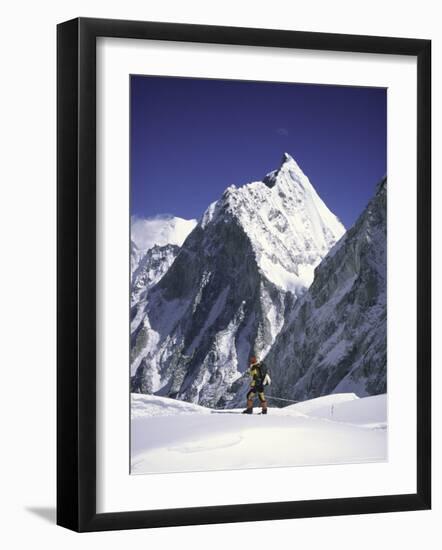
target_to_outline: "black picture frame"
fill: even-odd
[[[431,312],[431,242],[430,238],[431,214],[431,40],[331,34],[322,33],[133,21],[79,18],[57,25],[57,62],[57,179],[58,183],[57,214],[58,237],[57,244],[57,366],[57,524],[78,532],[281,519],[430,509],[431,503]],[[96,513],[96,252],[96,37],[110,37],[237,45],[295,48],[330,51],[393,54],[417,58],[417,319],[417,451],[417,493],[367,497],[234,505],[108,513]]]

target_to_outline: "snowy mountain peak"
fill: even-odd
[[[263,356],[268,352],[284,323],[287,308],[303,295],[312,282],[315,268],[346,230],[322,201],[293,158],[286,154],[282,166],[263,180],[226,188],[221,197],[207,208],[198,225],[188,236],[166,271],[154,286],[149,287],[133,317],[132,328],[132,391],[161,394],[200,403],[223,407],[234,399],[242,399],[242,392],[247,389],[248,379],[243,373],[252,350]],[[150,267],[144,280],[152,281]]]
[[[294,174],[298,177],[306,177],[296,160],[292,156],[287,153],[284,153],[280,165],[279,172],[292,172],[292,178]]]
[[[267,175],[263,180],[249,183],[239,187],[232,185],[227,188],[219,200],[211,204],[204,214],[200,222],[201,229],[206,229],[209,224],[229,223],[233,221],[241,227],[250,240],[258,265],[267,278],[279,287],[296,295],[311,284],[315,267],[345,232],[345,228],[338,219],[328,208],[319,196],[307,177],[291,155],[284,153],[280,167]]]
[[[263,182],[267,187],[271,188],[287,180],[290,180],[292,184],[302,183],[304,179],[308,180],[298,164],[295,160],[289,153],[285,152],[282,157],[279,168],[269,173],[263,178]]]
[[[297,166],[298,166],[295,160],[289,153],[285,152],[284,151],[281,162],[281,167],[286,164],[289,163],[294,164]]]

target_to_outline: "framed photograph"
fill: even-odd
[[[428,509],[431,505],[431,359],[430,354],[431,44],[429,40],[82,18],[58,25],[58,242],[57,523],[77,532]]]

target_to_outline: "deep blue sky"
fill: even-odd
[[[327,205],[341,220],[347,228],[351,226],[374,193],[376,183],[386,174],[386,89],[314,85],[159,77],[131,76],[131,215],[146,217],[167,213],[186,218],[199,218],[210,203],[218,198],[226,187],[261,179],[267,173],[279,166],[282,154],[286,151],[294,157]]]

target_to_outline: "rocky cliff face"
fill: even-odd
[[[359,396],[373,395],[386,392],[386,178],[378,185],[376,193],[356,223],[334,247],[316,269],[313,283],[309,289],[296,303],[265,361],[271,369],[273,383],[270,391],[273,395],[298,400],[302,400],[339,392],[354,392]]]
[[[180,247],[172,244],[167,244],[163,246],[155,245],[146,251],[142,255],[132,242],[131,271],[131,305],[135,306],[144,300],[149,290],[157,283],[170,267],[179,251]]]
[[[218,201],[209,206],[201,220],[185,241],[164,275],[144,293],[141,301],[136,302],[132,326],[131,362],[132,366],[132,391],[165,395],[213,407],[232,406],[241,403],[248,381],[243,375],[247,367],[247,359],[252,351],[263,356],[270,350],[294,305],[310,285],[315,268],[345,231],[338,219],[329,211],[295,161],[285,154],[280,168],[259,181],[238,188],[230,186]]]

